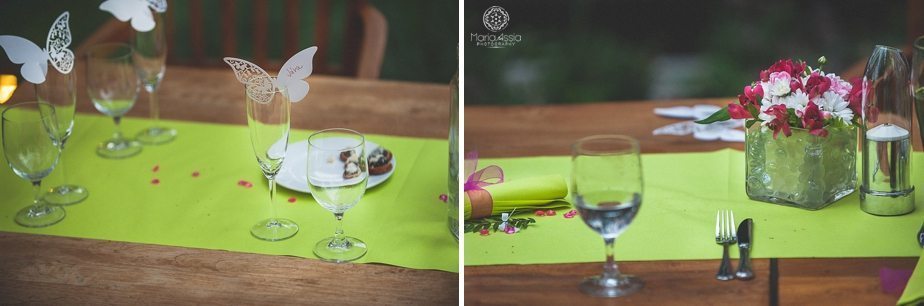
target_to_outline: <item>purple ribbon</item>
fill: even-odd
[[[491,216],[493,208],[493,200],[490,194],[483,188],[491,185],[503,183],[504,179],[503,169],[495,165],[491,165],[477,171],[478,159],[477,151],[472,151],[467,154],[464,163],[464,170],[467,178],[463,188],[470,201],[472,208],[471,218],[476,219]]]

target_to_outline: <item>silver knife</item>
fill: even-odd
[[[735,275],[738,280],[749,280],[754,278],[754,274],[751,268],[750,259],[750,251],[752,247],[753,229],[753,223],[752,219],[748,218],[741,222],[737,229],[739,253],[740,256],[738,269]]]

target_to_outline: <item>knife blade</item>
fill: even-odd
[[[747,218],[740,223],[737,229],[737,233],[739,252],[740,256],[738,268],[736,274],[736,278],[740,280],[749,280],[754,278],[754,274],[751,268],[750,259],[750,252],[752,248],[753,232],[753,221],[751,218]]]

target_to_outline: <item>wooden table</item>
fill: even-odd
[[[219,304],[223,305],[242,304],[455,304],[458,299],[459,274],[432,270],[417,270],[377,264],[331,264],[311,259],[119,242],[9,233],[0,234],[0,304],[21,303],[44,304]],[[347,78],[312,76],[309,97],[292,108],[292,128],[317,129],[331,127],[350,127],[361,132],[420,137],[443,138],[448,136],[449,114],[449,87],[445,85],[381,81],[361,81]],[[169,66],[159,94],[162,118],[237,124],[246,124],[243,87],[234,77],[230,69],[203,69]],[[78,74],[78,111],[96,113],[85,93],[82,74]],[[32,85],[24,84],[11,101],[25,101],[33,98]],[[148,113],[146,94],[128,115],[146,117]]]
[[[599,304],[646,305],[702,304],[715,305],[893,305],[899,296],[883,293],[880,287],[879,268],[913,269],[918,258],[860,258],[852,259],[754,259],[756,280],[721,282],[714,279],[719,260],[620,262],[622,272],[641,276],[646,282],[646,288],[638,294],[614,300],[588,297],[577,291],[577,285],[584,277],[601,273],[602,263],[534,265],[465,266],[465,304],[486,304],[509,303],[567,305]],[[704,142],[695,140],[690,136],[652,136],[651,130],[680,120],[658,117],[653,114],[653,108],[706,103],[723,106],[733,99],[717,99],[599,103],[571,105],[521,106],[470,106],[465,108],[465,151],[477,150],[480,157],[513,157],[570,154],[570,145],[581,137],[597,134],[627,134],[639,139],[643,152],[670,152],[709,151],[728,147],[743,149],[742,143]],[[915,138],[916,146],[920,151],[920,140]]]

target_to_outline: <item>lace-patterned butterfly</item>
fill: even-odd
[[[43,49],[34,43],[21,37],[9,35],[0,35],[0,45],[4,50],[11,61],[16,64],[22,64],[20,71],[23,77],[32,84],[44,84],[47,74],[49,60],[57,71],[63,74],[69,74],[74,66],[74,53],[67,48],[72,42],[71,32],[69,28],[69,12],[64,12],[53,23],[46,40],[46,47]]]
[[[119,20],[124,22],[131,20],[131,24],[134,29],[140,32],[147,32],[152,30],[155,26],[155,21],[151,9],[159,13],[164,13],[167,9],[167,4],[166,0],[107,0],[100,4],[99,9],[110,13]]]
[[[303,50],[292,56],[281,68],[277,75],[276,84],[259,84],[269,89],[271,85],[280,88],[285,88],[290,102],[299,102],[306,96],[309,90],[309,85],[304,79],[311,75],[313,68],[313,58],[318,48],[314,46]],[[270,76],[266,71],[255,64],[242,59],[230,57],[225,57],[224,60],[234,71],[236,78],[242,83],[246,84],[256,77],[268,77]],[[272,97],[268,95],[252,96],[250,97],[256,101],[265,103]],[[271,90],[261,91],[262,92],[268,92]]]

